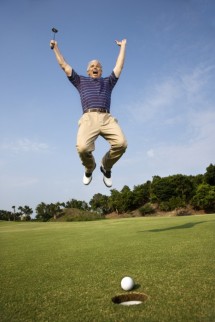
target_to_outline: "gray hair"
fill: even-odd
[[[90,67],[91,64],[96,61],[96,62],[100,64],[102,70],[102,66],[99,60],[93,59],[95,60],[92,60],[88,63],[87,68],[87,73],[89,71]]]

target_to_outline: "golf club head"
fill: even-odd
[[[56,28],[52,28],[52,32],[55,33],[59,32],[58,31]]]
[[[59,31],[57,29],[53,27],[52,30],[53,34],[54,32],[54,37],[53,37],[55,41],[55,34]],[[54,45],[52,45],[51,48],[52,50],[54,47]]]

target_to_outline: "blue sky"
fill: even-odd
[[[95,193],[110,194],[110,190],[104,186],[98,166],[95,171],[92,183],[87,187],[82,184],[83,169],[75,148],[78,121],[81,116],[81,107],[78,93],[69,82],[57,64],[53,53],[49,47],[49,42],[52,37],[51,27],[59,28],[56,38],[65,58],[78,73],[85,75],[87,63],[93,59],[99,59],[102,63],[104,76],[108,76],[114,67],[118,53],[118,48],[113,40],[127,38],[127,49],[125,65],[119,81],[112,94],[112,113],[118,120],[128,140],[128,150],[113,169],[113,189],[121,190],[126,184],[131,188],[152,179],[154,175],[166,176],[180,173],[190,175],[204,173],[207,166],[215,161],[215,39],[215,2],[211,0],[111,0],[107,1],[37,0],[0,0],[1,49],[0,54],[1,74],[0,117],[0,209],[11,210],[12,205],[21,206],[28,205],[34,209],[41,202],[48,203],[73,199],[89,201]],[[100,138],[96,142],[95,157],[98,165],[108,147],[107,142]]]

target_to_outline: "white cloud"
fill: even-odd
[[[138,154],[133,155],[133,163],[137,169],[138,165],[147,176],[158,174],[162,176],[179,173],[190,174],[203,173],[208,165],[215,162],[215,105],[213,101],[214,93],[212,89],[214,65],[207,67],[198,67],[189,73],[183,73],[180,77],[176,76],[165,80],[159,84],[156,82],[150,91],[145,91],[144,99],[140,99],[140,103],[134,107],[133,112],[129,109],[132,114],[133,119],[137,125],[143,124],[143,136],[146,132],[151,134],[139,150],[139,140],[137,144],[138,148]],[[131,158],[129,163],[132,164]]]
[[[156,80],[156,82],[148,85],[148,89],[145,90],[143,98],[140,97],[133,105],[132,110],[129,105],[128,111],[131,115],[133,119],[139,123],[145,123],[149,122],[158,123],[163,121],[167,124],[172,124],[180,122],[184,119],[183,115],[186,115],[192,109],[201,107],[205,109],[208,104],[207,100],[208,92],[211,88],[212,77],[214,77],[213,73],[215,66],[198,66],[191,71],[187,71],[182,73],[176,72],[174,76],[164,77]]]
[[[210,139],[211,141],[211,143],[214,147],[215,135],[215,125],[214,127],[215,121],[215,109],[213,108],[212,110],[212,108],[209,110],[203,110],[199,112],[198,113],[194,112],[190,115],[190,123],[193,127],[197,129],[198,133],[198,135],[196,139],[201,140]]]
[[[147,156],[151,158],[155,157],[154,156],[154,151],[155,150],[151,149],[147,151]]]
[[[190,114],[190,119],[189,121],[190,125],[193,129],[192,133],[196,132],[196,136],[191,135],[190,140],[182,144],[177,142],[170,145],[166,143],[158,144],[147,151],[146,154],[150,159],[150,167],[154,169],[153,173],[155,174],[156,170],[161,171],[160,175],[164,175],[180,173],[194,173],[201,168],[203,172],[207,166],[211,163],[215,163],[215,126],[214,128],[215,120],[215,110],[211,111],[201,111],[197,113]]]
[[[183,91],[184,93],[184,99],[189,108],[189,106],[193,105],[192,106],[196,105],[196,107],[198,107],[204,103],[203,107],[207,101],[208,91],[212,90],[211,84],[213,83],[213,79],[211,80],[212,77],[214,77],[213,73],[215,66],[199,66],[189,73],[184,73],[184,74],[180,76],[180,81],[179,85]]]
[[[186,74],[181,76],[182,86],[184,87],[184,91],[189,94],[193,95],[199,92],[200,89],[201,91],[201,87],[205,84],[206,81],[203,76],[202,78],[201,75],[204,76],[203,73],[203,71],[201,69],[197,68],[190,74]]]
[[[3,183],[4,187],[4,189],[19,188],[23,188],[33,186],[39,182],[39,180],[37,177],[25,176],[18,176],[16,175],[12,176],[8,175],[4,175],[0,177],[0,181]]]
[[[162,82],[154,84],[148,92],[142,101],[141,99],[137,102],[136,102],[131,110],[129,109],[130,112],[136,121],[140,122],[144,122],[145,123],[155,118],[163,112],[165,113],[174,103],[181,94],[180,91],[181,90],[178,86],[176,81],[173,79],[167,79]]]
[[[9,150],[15,152],[37,152],[46,151],[50,148],[49,147],[46,143],[40,142],[32,141],[26,138],[22,138],[24,139],[18,139],[14,141],[8,141],[6,140],[0,144],[0,149],[3,150]]]
[[[161,168],[163,173],[169,174],[184,173],[191,174],[196,172],[196,169],[200,169],[204,170],[209,164],[214,162],[215,148],[209,144],[207,144],[212,142],[206,140],[186,145],[168,146],[161,147],[155,150],[155,154],[156,158],[153,158],[154,162],[154,167],[159,170]]]

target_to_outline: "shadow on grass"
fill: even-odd
[[[182,225],[171,227],[160,229],[155,229],[143,231],[140,232],[159,232],[173,230],[181,229],[185,229],[192,228],[197,225],[200,224],[201,224],[209,221],[200,221],[202,222],[193,223],[189,222],[191,223],[187,223]]]
[[[135,284],[133,288],[133,290],[136,290],[140,288],[142,286],[139,284]]]

